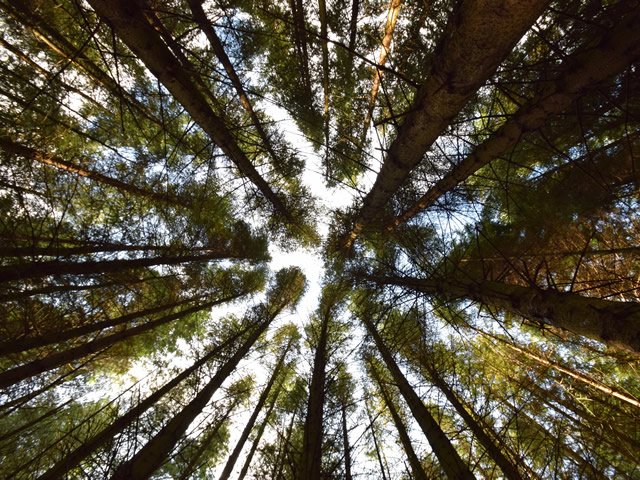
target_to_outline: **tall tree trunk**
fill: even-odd
[[[526,348],[520,347],[508,341],[493,335],[488,335],[492,338],[499,341],[504,346],[511,350],[519,353],[532,360],[543,367],[552,368],[588,386],[605,394],[618,399],[637,408],[640,408],[640,400],[629,394],[607,385],[589,375],[580,372],[576,370],[560,364],[535,353]]]
[[[218,433],[220,429],[229,417],[233,409],[240,403],[239,398],[236,398],[231,404],[225,413],[216,423],[213,427],[210,426],[206,428],[206,437],[201,441],[200,445],[193,454],[187,465],[181,473],[179,480],[188,480],[197,469],[199,467],[198,463],[205,451]]]
[[[314,358],[312,379],[309,389],[309,398],[304,431],[300,478],[307,480],[320,480],[322,463],[323,415],[325,396],[326,366],[328,327],[330,319],[329,315],[323,315],[320,332]]]
[[[375,420],[372,415],[369,404],[369,394],[365,391],[364,405],[368,421],[369,422],[368,429],[370,429],[374,448],[380,469],[380,473],[382,477],[382,480],[387,480],[388,476],[386,472],[385,464],[382,457],[381,450],[378,443],[377,436],[375,429]]]
[[[282,387],[282,381],[278,387],[273,398],[257,431],[249,452],[238,476],[238,480],[243,480],[247,473],[259,444],[270,419],[271,414],[276,405],[276,402]]]
[[[447,280],[443,279],[420,279],[408,277],[379,277],[371,276],[367,278],[379,284],[390,284],[402,286],[433,295],[439,295],[447,299],[467,298],[491,306],[515,313],[524,317],[567,330],[567,331],[631,351],[640,352],[640,303],[613,301],[587,297],[572,293],[489,281],[474,282],[468,279]]]
[[[371,371],[382,395],[384,401],[390,413],[399,436],[400,441],[407,456],[413,477],[417,480],[427,480],[426,474],[418,457],[413,448],[411,440],[407,432],[404,424],[393,401],[387,391],[374,366],[372,364]]]
[[[46,472],[37,479],[39,480],[57,480],[66,476],[77,465],[84,459],[105,444],[158,402],[160,399],[201,367],[206,364],[221,353],[251,328],[251,324],[235,333],[197,361],[193,365],[182,372],[160,388],[156,390],[144,400],[121,416],[110,425],[106,427],[69,453]]]
[[[242,174],[250,180],[271,204],[274,209],[282,218],[291,223],[295,223],[291,213],[278,194],[274,192],[239,146],[222,120],[214,112],[187,72],[161,39],[159,35],[147,21],[137,2],[130,2],[126,0],[89,0],[89,4],[94,8],[98,15],[109,23],[120,38],[182,105],[193,119],[235,164]]]
[[[26,379],[68,363],[75,361],[93,353],[104,350],[118,342],[146,332],[170,322],[240,297],[241,293],[221,299],[210,301],[148,322],[80,345],[61,352],[55,352],[44,358],[35,360],[28,363],[0,373],[0,389],[8,387]]]
[[[222,259],[242,259],[246,257],[227,247],[216,249],[211,248],[209,253],[198,255],[191,254],[177,255],[163,255],[152,257],[129,259],[105,260],[89,260],[81,262],[55,260],[0,266],[0,282],[40,278],[52,275],[87,275],[120,272],[129,269],[162,265],[177,265],[190,262],[203,262]]]
[[[198,0],[188,0],[193,17],[201,31],[204,32],[216,56],[225,69],[226,73],[238,95],[242,106],[250,117],[258,134],[262,141],[264,147],[275,162],[278,163],[278,156],[269,137],[266,132],[263,125],[253,107],[238,75],[225,50],[222,42],[216,33],[214,27],[208,19],[200,1]]]
[[[439,198],[491,161],[507,152],[517,144],[524,134],[541,128],[551,115],[560,113],[570,106],[572,102],[604,80],[622,71],[640,57],[640,15],[637,11],[618,23],[601,38],[598,46],[565,59],[563,73],[535,99],[526,104],[506,121],[503,125],[486,140],[474,148],[471,153],[440,180],[411,207],[393,221],[388,228],[392,229],[411,218],[432,204]]]
[[[352,480],[351,463],[351,448],[349,442],[347,423],[346,406],[343,402],[341,408],[341,422],[342,426],[343,448],[345,463],[344,461],[345,475],[345,480]]]
[[[82,163],[75,163],[19,143],[6,136],[0,136],[0,148],[7,152],[45,165],[50,166],[71,174],[75,174],[112,187],[129,194],[145,198],[165,204],[169,204],[185,208],[189,208],[189,201],[178,197],[170,193],[156,192],[147,188],[142,188],[102,174],[85,166],[93,163],[90,159],[84,158],[80,159]]]
[[[383,38],[378,58],[376,63],[380,66],[384,66],[389,55],[395,27],[400,10],[402,0],[391,0],[389,5]],[[375,106],[377,99],[378,93],[382,80],[382,71],[377,65],[374,69],[372,86],[368,101],[363,128],[363,132],[360,144],[364,145],[367,137]]]
[[[275,366],[270,379],[261,394],[256,405],[241,434],[219,477],[220,480],[225,480],[229,478],[240,454],[254,426],[256,421],[266,402],[269,394],[282,368],[286,356],[291,345],[291,341],[279,358]]]
[[[42,336],[23,338],[4,342],[0,342],[0,351],[3,356],[61,342],[87,334],[100,331],[122,325],[130,321],[193,302],[200,300],[204,297],[201,295],[189,298],[164,304],[134,312],[114,318],[91,323],[66,330],[52,332]]]
[[[466,0],[460,2],[439,42],[426,82],[421,86],[405,119],[388,151],[374,185],[363,201],[363,205],[357,214],[351,231],[344,240],[344,247],[348,249],[364,227],[373,223],[382,215],[384,207],[392,196],[407,179],[410,173],[422,160],[425,152],[442,133],[467,102],[495,71],[504,58],[548,4],[550,0],[536,0],[495,4]]]
[[[322,64],[323,108],[323,125],[325,144],[325,154],[327,158],[329,154],[330,118],[330,72],[329,61],[328,38],[328,30],[327,9],[326,0],[318,0],[319,17],[320,25],[320,37]]]
[[[476,420],[477,416],[464,405],[450,386],[445,381],[437,370],[424,358],[419,362],[428,370],[430,378],[433,383],[445,396],[449,402],[460,416],[465,422],[481,445],[496,464],[502,471],[505,477],[510,480],[520,480],[523,478],[515,464],[501,452],[503,447],[497,444],[485,429],[487,427],[482,425]]]
[[[363,323],[372,337],[394,381],[408,405],[414,417],[420,426],[447,476],[450,480],[474,479],[474,476],[462,460],[452,444],[415,391],[404,376],[401,371],[372,321],[367,318],[362,318]]]
[[[196,397],[171,419],[133,458],[119,466],[113,476],[111,480],[140,480],[149,478],[164,461],[187,430],[195,418],[199,415],[209,402],[212,396],[230,375],[271,323],[280,310],[279,308],[275,313],[262,321],[254,330],[240,347],[199,392]]]

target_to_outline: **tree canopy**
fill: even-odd
[[[640,477],[640,255],[640,3],[636,0],[168,0],[0,0],[0,478],[18,479],[274,479],[278,480],[632,478]]]

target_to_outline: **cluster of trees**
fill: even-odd
[[[640,169],[640,5],[637,0],[320,0],[316,1],[206,0],[0,0],[0,477],[15,479],[271,478],[276,479],[391,478],[637,478],[640,473],[640,231],[638,176]],[[307,319],[295,311],[309,281],[298,266],[269,271],[270,245],[286,250],[314,249],[324,257],[325,273],[314,313]],[[311,195],[302,176],[317,169],[329,192],[349,190],[354,204],[341,209]],[[273,121],[275,111],[286,111],[286,121]],[[325,239],[316,228],[331,223]]]

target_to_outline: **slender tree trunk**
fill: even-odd
[[[384,66],[389,55],[395,27],[400,10],[402,0],[391,0],[389,5],[383,38],[377,61],[377,65]],[[377,99],[378,93],[382,80],[382,70],[376,66],[374,69],[372,86],[368,101],[368,104],[365,116],[363,133],[360,144],[364,146],[369,129]]]
[[[415,391],[404,376],[401,371],[372,321],[367,318],[362,318],[363,323],[372,337],[394,381],[408,405],[414,417],[420,426],[447,476],[450,480],[474,479],[474,476],[465,464],[447,437]]]
[[[242,480],[245,478],[261,439],[268,424],[272,412],[276,405],[277,397],[279,396],[282,386],[281,382],[275,393],[274,398],[270,404],[265,414],[265,416],[258,429],[251,447],[246,459],[238,476],[238,480]]]
[[[309,399],[305,424],[300,477],[301,480],[320,480],[322,463],[323,415],[325,396],[327,341],[329,323],[330,319],[329,315],[323,315],[320,332],[314,358],[312,379],[309,391]]]
[[[136,196],[145,198],[165,204],[170,204],[185,208],[189,208],[189,201],[185,199],[181,199],[170,193],[166,193],[156,192],[146,188],[142,188],[102,174],[85,166],[93,163],[91,159],[86,158],[80,159],[82,163],[76,163],[65,160],[57,156],[46,153],[16,142],[6,136],[0,136],[0,148],[7,152],[24,158],[33,161],[56,168],[64,172],[88,178],[96,182],[111,186],[123,192]]]
[[[176,301],[145,309],[118,317],[88,324],[62,331],[52,332],[42,336],[17,339],[0,343],[0,350],[2,356],[29,350],[35,348],[62,342],[74,338],[91,333],[100,331],[122,325],[130,321],[166,310],[187,304],[202,299],[202,295],[198,296]]]
[[[275,162],[278,162],[278,156],[269,137],[266,132],[263,125],[253,107],[238,75],[225,50],[222,42],[216,33],[211,23],[208,19],[200,1],[198,0],[188,0],[189,5],[194,19],[200,28],[205,34],[216,56],[224,68],[231,82],[239,97],[241,104],[251,119],[257,132],[263,143],[264,147]]]
[[[74,467],[96,450],[105,444],[153,406],[165,395],[196,371],[221,353],[251,328],[250,325],[232,335],[192,365],[163,386],[155,391],[144,400],[117,419],[67,455],[46,472],[37,479],[39,480],[58,480],[71,472]]]
[[[183,106],[193,119],[235,164],[242,174],[249,179],[272,205],[275,211],[288,222],[295,223],[290,212],[279,195],[274,192],[239,146],[222,120],[214,112],[187,72],[161,39],[159,35],[148,22],[137,3],[124,0],[89,0],[89,3],[101,17],[109,23],[120,38]]]
[[[143,258],[110,260],[89,260],[82,262],[78,262],[55,260],[28,263],[24,264],[7,265],[0,267],[0,282],[40,278],[52,275],[90,275],[119,272],[129,269],[163,265],[177,265],[190,262],[204,262],[212,260],[231,259],[242,259],[246,257],[229,248],[225,247],[216,250],[212,249],[209,253],[197,255],[192,254],[176,255],[164,255]]]
[[[510,480],[520,480],[523,478],[515,464],[503,454],[501,446],[497,445],[487,431],[485,431],[486,426],[481,425],[476,419],[478,417],[464,405],[459,399],[456,394],[439,373],[429,362],[424,359],[420,363],[428,370],[431,381],[438,389],[443,392],[449,402],[460,416],[465,422],[481,445],[496,464],[502,471],[505,477]]]
[[[407,432],[404,424],[393,401],[387,392],[373,365],[371,370],[375,380],[379,388],[385,403],[390,413],[409,463],[413,477],[417,480],[427,480],[426,474],[418,457],[413,448],[411,440]]]
[[[262,321],[249,336],[242,345],[229,359],[200,391],[192,401],[179,412],[131,459],[118,467],[111,480],[137,480],[148,479],[166,459],[177,443],[187,430],[189,426],[208,404],[212,396],[235,369],[279,312],[279,311]]]
[[[207,433],[204,439],[201,441],[200,445],[196,451],[192,456],[189,462],[185,468],[181,473],[179,480],[188,480],[191,476],[198,468],[198,464],[203,454],[218,433],[220,429],[228,419],[233,409],[241,402],[237,398],[229,407],[223,416],[216,423],[213,427],[210,426],[206,428]]]
[[[371,432],[374,448],[376,455],[380,468],[380,473],[382,477],[382,480],[387,480],[387,475],[385,466],[379,446],[375,429],[375,419],[372,417],[370,409],[368,400],[369,396],[365,390],[365,397],[364,401],[365,409],[369,423],[368,427]]]
[[[544,90],[537,98],[526,104],[485,141],[473,149],[471,153],[440,180],[411,207],[393,221],[387,228],[392,229],[411,218],[432,204],[439,198],[491,161],[507,152],[517,144],[524,134],[541,128],[551,115],[560,113],[570,106],[574,100],[597,86],[602,81],[622,71],[640,57],[640,14],[636,12],[616,24],[616,28],[608,30],[607,34],[602,37],[597,47],[582,52],[565,60],[564,71],[553,84]]]
[[[363,204],[354,221],[352,229],[344,240],[344,247],[348,249],[364,227],[373,223],[379,218],[389,200],[407,179],[410,173],[422,160],[425,152],[450,124],[453,119],[475,93],[495,71],[500,63],[548,4],[550,0],[536,0],[495,4],[466,0],[461,2],[453,14],[436,50],[426,82],[421,86],[405,119],[388,151],[373,187],[363,200]]]
[[[328,38],[327,9],[326,0],[318,0],[319,17],[320,25],[322,68],[323,104],[323,125],[325,144],[325,154],[328,158],[329,151],[330,121],[330,72],[329,61]]]
[[[275,366],[270,379],[261,394],[255,407],[242,432],[233,450],[226,463],[224,468],[219,477],[220,480],[225,480],[229,478],[240,454],[254,426],[256,421],[266,402],[269,394],[276,381],[284,363],[285,357],[290,349],[291,342],[282,353]]]
[[[291,419],[288,427],[286,431],[286,436],[283,436],[281,445],[283,446],[279,450],[273,470],[272,477],[273,480],[280,479],[284,468],[285,460],[289,446],[291,437],[295,423],[296,415],[298,410],[294,410],[291,416]],[[294,474],[294,478],[296,477]]]
[[[352,480],[351,465],[351,448],[349,442],[348,430],[347,425],[346,407],[344,403],[341,406],[342,435],[343,437],[343,449],[345,462],[344,466],[345,470],[345,480]]]
[[[110,347],[118,342],[146,332],[170,322],[240,297],[241,293],[217,300],[210,301],[203,304],[191,307],[173,314],[168,315],[108,336],[100,338],[61,352],[55,352],[44,358],[35,360],[28,363],[0,373],[0,389],[9,387],[26,379],[61,366]]]

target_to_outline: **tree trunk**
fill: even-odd
[[[343,437],[343,449],[345,462],[344,466],[345,470],[345,480],[352,480],[351,465],[351,448],[349,444],[348,430],[347,425],[346,411],[346,407],[343,402],[341,406],[342,435]]]
[[[260,441],[269,421],[272,412],[276,405],[277,398],[281,390],[282,384],[281,382],[275,393],[274,398],[271,403],[265,414],[265,416],[256,433],[254,440],[240,472],[237,480],[243,480],[245,477],[251,464],[253,457],[258,447]]]
[[[216,423],[213,427],[210,426],[205,429],[207,433],[205,437],[185,468],[181,473],[179,480],[188,480],[198,467],[198,462],[206,449],[218,433],[219,430],[229,417],[233,409],[240,403],[237,397],[229,407],[223,416]]]
[[[55,352],[44,358],[35,360],[28,363],[0,373],[0,389],[7,388],[26,379],[76,360],[105,349],[118,342],[146,332],[170,322],[232,300],[243,295],[233,295],[219,300],[210,301],[201,305],[194,306],[173,314],[168,315],[105,337],[99,338],[70,349],[60,352]]]
[[[535,99],[525,105],[505,122],[500,128],[481,144],[475,147],[471,153],[440,180],[409,209],[395,219],[388,228],[393,229],[434,203],[440,197],[496,158],[506,153],[518,143],[524,134],[540,129],[551,115],[560,113],[570,106],[572,102],[604,80],[624,70],[640,56],[640,15],[636,12],[616,24],[616,28],[609,30],[607,35],[602,37],[597,47],[582,52],[565,60],[563,73]]]
[[[455,480],[467,479],[471,480],[475,478],[463,461],[447,437],[415,391],[404,376],[393,358],[391,353],[386,346],[372,321],[367,318],[361,318],[373,339],[394,381],[408,405],[414,417],[419,424],[448,478]]]
[[[421,360],[421,364],[428,370],[431,380],[438,389],[443,392],[449,402],[460,416],[465,422],[481,445],[496,464],[502,471],[505,477],[510,480],[520,480],[523,478],[515,464],[503,454],[500,446],[496,444],[487,431],[485,431],[486,426],[482,426],[476,419],[476,415],[468,410],[466,406],[460,401],[455,393],[452,389],[445,381],[436,369],[426,361]]]
[[[317,344],[314,358],[312,379],[309,391],[309,398],[304,431],[300,479],[309,480],[320,480],[322,463],[323,417],[325,394],[327,342],[330,315],[323,315],[320,333]]]
[[[182,105],[193,119],[235,164],[242,174],[250,180],[271,204],[276,212],[289,222],[295,223],[290,212],[279,195],[274,192],[236,142],[221,118],[216,115],[192,79],[146,19],[137,2],[130,2],[126,0],[89,0],[89,4],[94,8],[98,15],[108,22],[120,38]]]
[[[442,133],[468,101],[495,71],[503,59],[545,8],[550,0],[533,0],[526,2],[502,2],[498,5],[468,0],[461,2],[452,16],[435,52],[431,69],[419,91],[395,139],[391,145],[373,187],[363,200],[363,204],[355,219],[352,229],[345,239],[344,247],[349,248],[364,227],[371,224],[382,215],[384,207],[392,196],[406,180],[411,172],[422,160],[425,152]]]
[[[164,461],[187,430],[194,419],[199,415],[209,402],[212,396],[235,369],[280,311],[264,320],[250,335],[241,346],[218,371],[200,391],[192,401],[179,412],[139,451],[128,461],[120,465],[112,477],[112,480],[137,480],[148,479]]]
[[[385,65],[387,58],[389,54],[394,31],[402,2],[402,0],[391,0],[388,10],[384,34],[381,47],[378,58],[376,63],[381,66]],[[374,69],[372,86],[365,116],[363,134],[361,140],[361,145],[364,145],[369,129],[382,79],[382,72],[377,65]]]
[[[379,446],[375,429],[375,419],[372,417],[369,405],[368,399],[369,397],[368,392],[365,391],[364,405],[367,416],[369,422],[368,429],[370,429],[372,437],[374,449],[376,453],[376,455],[380,468],[380,473],[382,477],[382,480],[387,480],[387,475],[384,462],[382,456]]]
[[[395,405],[393,401],[387,392],[373,365],[372,364],[371,370],[375,380],[378,385],[384,401],[391,415],[402,445],[410,465],[413,477],[417,480],[427,480],[426,474],[419,459],[412,446],[411,440]]]
[[[147,189],[138,187],[100,173],[84,166],[93,163],[89,158],[82,158],[80,163],[76,163],[65,160],[57,156],[42,152],[14,141],[8,137],[4,136],[0,136],[0,147],[7,152],[45,165],[50,166],[71,174],[75,174],[103,184],[111,186],[123,192],[136,196],[147,198],[165,204],[169,204],[185,208],[189,208],[189,201],[185,199],[181,199],[172,194],[157,192]]]
[[[52,332],[42,336],[17,339],[0,343],[0,351],[3,356],[61,342],[87,334],[100,331],[122,325],[132,320],[161,312],[161,311],[180,306],[202,299],[202,295],[185,299],[158,306],[145,309],[118,317],[97,322],[94,322],[67,330]]]
[[[42,278],[52,275],[89,275],[119,272],[129,269],[162,265],[177,265],[190,262],[204,262],[212,260],[231,259],[242,259],[246,258],[230,248],[224,247],[216,250],[211,248],[210,253],[198,255],[191,254],[179,255],[164,255],[143,258],[110,260],[90,260],[82,262],[76,262],[55,260],[0,266],[0,283],[18,280]]]
[[[570,332],[634,352],[640,352],[640,304],[635,302],[619,302],[587,297],[572,293],[489,281],[474,282],[467,279],[446,280],[422,279],[407,277],[364,277],[379,284],[391,284],[406,287],[432,295],[440,295],[450,300],[462,298],[470,299],[566,330]]]
[[[251,432],[260,413],[266,402],[270,392],[284,363],[285,358],[292,343],[290,343],[281,355],[275,366],[270,379],[261,394],[255,407],[242,432],[233,450],[226,463],[224,468],[219,477],[220,480],[225,480],[229,478],[240,454]]]
[[[38,480],[57,480],[66,476],[77,465],[84,459],[106,443],[159,401],[165,395],[193,373],[221,353],[251,328],[250,324],[224,341],[192,365],[163,386],[155,391],[144,400],[117,419],[109,426],[105,428],[68,454],[45,473],[38,478]]]

